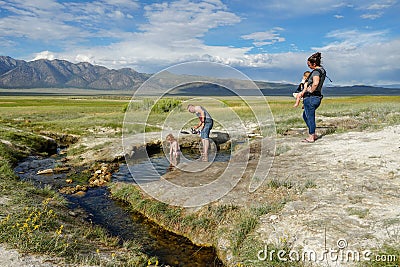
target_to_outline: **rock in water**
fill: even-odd
[[[39,170],[37,173],[37,175],[52,174],[53,174],[53,169],[46,169],[44,170]]]

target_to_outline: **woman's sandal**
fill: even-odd
[[[316,140],[311,140],[306,139],[302,140],[302,142],[307,143],[314,143],[315,141]]]

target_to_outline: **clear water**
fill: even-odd
[[[71,209],[81,207],[90,215],[90,220],[108,230],[112,235],[120,237],[123,240],[133,240],[142,245],[144,252],[149,255],[158,257],[162,265],[177,266],[191,266],[195,267],[210,266],[223,266],[221,262],[217,257],[213,248],[195,246],[186,238],[166,231],[139,214],[130,212],[124,204],[110,198],[107,188],[103,187],[89,189],[84,196],[65,195],[65,197],[69,200]],[[51,158],[29,157],[14,169],[21,179],[33,182],[38,187],[49,185],[57,189],[65,185],[66,174],[37,175],[37,170],[52,169],[57,165],[59,158]],[[114,181],[135,182],[130,172],[132,172],[150,181],[158,178],[169,170],[169,161],[162,152],[151,156],[150,161],[143,161],[131,166],[131,171],[128,168],[126,164],[121,164],[119,171],[112,176]],[[230,156],[229,153],[220,152],[216,154],[215,161],[228,161]],[[149,164],[156,169],[159,175],[154,176],[146,172]],[[201,155],[186,151],[184,156],[195,160]]]
[[[196,246],[186,238],[176,235],[161,228],[157,225],[136,213],[129,212],[123,203],[111,200],[107,188],[100,188],[89,190],[84,197],[80,197],[66,196],[72,204],[71,207],[80,207],[87,211],[91,216],[90,220],[94,223],[100,225],[108,230],[110,234],[120,237],[123,240],[133,240],[141,244],[144,252],[149,255],[158,257],[161,264],[173,266],[191,266],[195,267],[210,266],[223,266],[221,262],[217,257],[213,248],[209,248]]]
[[[130,183],[144,183],[154,181],[160,179],[160,177],[166,173],[170,170],[170,164],[169,160],[165,154],[161,152],[149,156],[149,160],[146,159],[138,160],[133,164],[121,164],[118,172],[113,174],[113,181],[125,182]],[[186,161],[197,160],[200,158],[200,154],[198,151],[190,149],[182,150],[181,162]],[[224,162],[229,161],[230,157],[230,151],[220,151],[222,150],[216,152],[215,157],[213,160],[215,162]]]

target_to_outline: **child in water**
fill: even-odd
[[[169,142],[170,148],[170,154],[169,152],[170,158],[170,162],[172,166],[176,166],[179,164],[180,158],[180,148],[178,143],[174,136],[172,134],[168,134],[166,138],[166,141]]]
[[[300,103],[301,99],[301,95],[300,92],[302,92],[305,87],[306,89],[307,85],[307,80],[310,74],[310,71],[305,71],[307,72],[304,72],[302,80],[297,89],[295,93],[293,93],[293,95],[296,99],[296,101],[294,105],[294,107],[298,107]]]

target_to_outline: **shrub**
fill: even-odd
[[[180,108],[181,106],[181,100],[174,99],[170,98],[165,98],[159,100],[154,104],[152,108],[152,112],[157,113],[167,113],[171,111],[176,108]]]
[[[156,103],[153,99],[147,98],[146,98],[141,101],[139,101],[131,102],[130,106],[130,110],[137,111],[141,110],[142,111],[147,111],[151,110],[152,113],[160,114],[169,112],[176,108],[181,108],[181,105],[182,101],[178,99],[168,98],[163,98],[159,99]],[[123,111],[125,111],[129,108],[125,107],[124,106]]]

